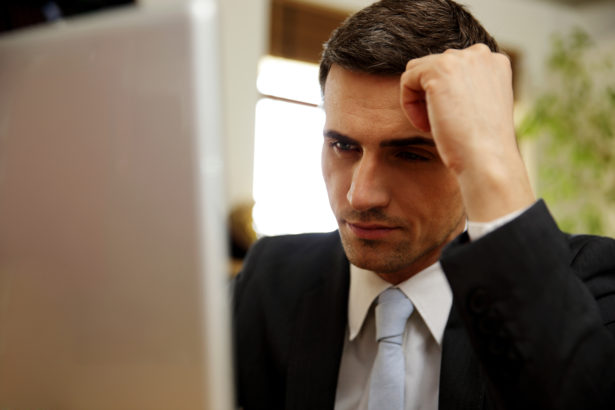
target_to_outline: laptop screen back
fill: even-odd
[[[0,298],[0,409],[220,409],[231,408],[231,374],[225,277],[226,271],[222,181],[220,78],[216,3],[212,0],[185,2],[172,8],[151,7],[129,8],[0,37]]]

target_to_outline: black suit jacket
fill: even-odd
[[[539,202],[515,220],[472,243],[464,233],[448,246],[442,254],[441,263],[453,291],[454,300],[443,340],[439,409],[615,409],[615,240],[589,236],[568,236],[559,231],[543,203]],[[233,306],[237,394],[239,405],[247,409],[333,409],[337,380],[347,322],[349,267],[337,232],[261,239],[250,251],[243,271],[236,280]]]

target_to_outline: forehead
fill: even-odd
[[[379,76],[347,70],[337,65],[333,65],[326,80],[324,99],[324,107],[326,114],[325,129],[339,132],[352,137],[359,137],[363,135],[369,135],[373,138],[381,135],[388,138],[407,137],[411,134],[424,134],[417,131],[410,123],[401,109],[399,76]]]
[[[367,108],[397,108],[399,105],[399,76],[380,76],[353,71],[348,70],[334,64],[331,68],[328,76],[326,82],[324,98],[325,109],[337,108],[341,104],[360,104]]]

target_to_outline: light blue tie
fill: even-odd
[[[371,376],[368,403],[368,410],[404,410],[404,396],[405,376],[404,359],[402,343],[406,322],[414,308],[409,299],[398,288],[389,288],[380,294],[375,310],[376,320],[376,339],[378,343],[378,349]]]

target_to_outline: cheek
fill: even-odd
[[[340,189],[339,184],[339,178],[337,174],[331,168],[330,164],[323,163],[322,169],[323,177],[325,184],[326,188],[330,201],[336,200],[336,195],[338,194]]]
[[[330,197],[331,191],[330,193],[331,173],[331,161],[327,153],[327,146],[323,145],[321,157],[321,170],[324,181],[328,192]]]
[[[322,145],[321,156],[321,169],[322,175],[326,184],[329,173],[329,161],[327,153],[327,148],[326,143]]]
[[[410,177],[406,176],[401,180],[405,180],[405,183],[397,185],[398,192],[404,191],[398,198],[402,198],[402,207],[408,207],[408,209],[424,209],[425,212],[434,215],[449,212],[461,206],[462,202],[459,187],[456,178],[449,171],[442,169],[432,169],[425,172],[415,173]]]
[[[461,202],[461,193],[457,179],[453,172],[448,169],[442,171],[443,175],[441,178],[441,184],[442,188],[441,191],[441,195],[445,196],[454,202]]]
[[[322,161],[322,173],[331,206],[335,209],[335,205],[345,200],[347,192],[349,188],[350,180],[346,175],[347,173],[345,169],[328,154],[323,150]]]
[[[321,166],[322,174],[330,200],[332,199],[333,173],[331,163],[331,159],[328,154],[325,145],[323,148],[321,158]]]
[[[460,190],[456,178],[451,175],[450,178],[443,179],[439,184],[433,186],[436,188],[433,190],[432,197],[438,205],[436,208],[445,214],[457,214],[463,210],[463,202]]]

